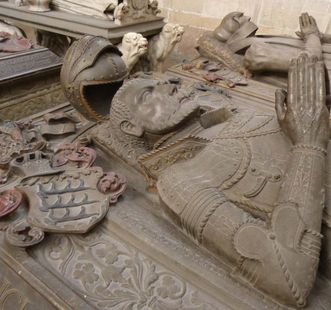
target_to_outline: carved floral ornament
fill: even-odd
[[[64,278],[83,296],[87,298],[97,308],[116,310],[130,309],[153,309],[214,310],[218,309],[214,303],[199,292],[193,286],[182,279],[134,248],[108,232],[102,225],[86,236],[60,235],[53,235],[42,251],[36,251],[37,258],[41,263],[51,267],[55,273]]]

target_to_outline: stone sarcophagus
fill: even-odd
[[[7,119],[17,120],[58,105],[63,104],[66,100],[59,82],[59,75],[62,63],[62,60],[46,48],[37,48],[17,53],[0,53],[0,64],[1,68],[0,75],[0,118]]]

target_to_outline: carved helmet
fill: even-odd
[[[108,118],[110,104],[113,97],[122,84],[128,73],[127,67],[121,57],[121,52],[107,40],[100,37],[86,36],[81,39],[73,43],[65,55],[61,73],[61,83],[67,98],[72,105],[83,115],[88,119],[94,121],[100,121]]]

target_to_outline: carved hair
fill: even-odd
[[[113,98],[111,103],[110,114],[110,121],[118,125],[119,125],[121,121],[126,120],[130,120],[132,117],[132,115],[129,107],[123,98],[126,93],[128,88],[132,85],[134,85],[139,84],[141,80],[140,78],[130,80],[126,81],[123,85],[117,92]]]

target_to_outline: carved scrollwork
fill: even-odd
[[[51,240],[46,245],[42,253],[37,253],[43,264],[53,267],[62,276],[69,280],[79,293],[92,302],[96,307],[104,309],[205,309],[214,310],[218,308],[204,299],[203,294],[198,293],[191,285],[146,257],[135,249],[121,241],[112,237],[101,227],[95,232],[86,236],[51,236]]]
[[[0,309],[9,309],[9,308],[13,309],[13,306],[17,306],[16,310],[17,309],[24,310],[24,309],[28,309],[30,305],[29,299],[25,296],[23,296],[19,290],[13,287],[12,286],[10,282],[5,278],[1,278],[3,279],[0,279]],[[14,300],[15,304],[9,303],[10,298]]]

